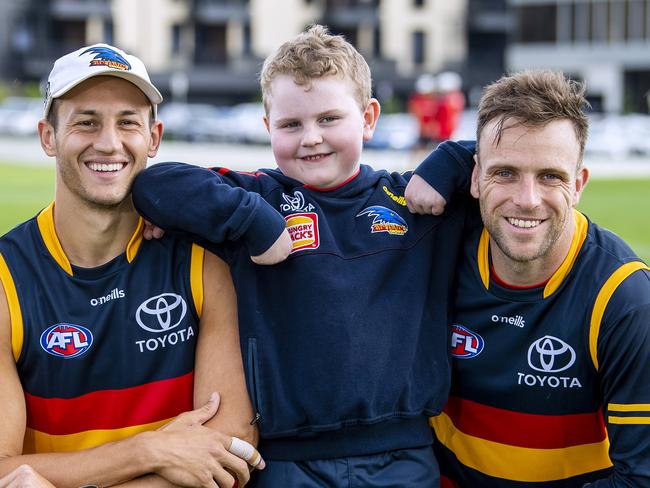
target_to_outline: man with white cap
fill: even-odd
[[[133,208],[130,191],[133,178],[157,152],[164,128],[156,118],[156,106],[163,100],[139,59],[109,45],[99,44],[80,49],[57,60],[49,76],[44,115],[38,126],[41,145],[48,155],[56,158],[55,201],[36,216],[0,237],[0,478],[22,464],[28,464],[57,487],[88,485],[140,484],[148,486],[241,486],[249,480],[249,466],[265,466],[253,446],[238,437],[253,441],[256,434],[250,423],[252,410],[246,390],[239,344],[235,294],[227,265],[200,247],[168,237],[155,241],[142,240],[143,222]]]

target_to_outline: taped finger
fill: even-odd
[[[236,437],[232,437],[232,442],[230,447],[229,452],[240,458],[245,460],[253,467],[257,467],[262,460],[262,458],[258,451],[249,443],[243,440]]]

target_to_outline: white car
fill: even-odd
[[[8,97],[0,103],[0,133],[5,134],[24,136],[36,134],[38,122],[43,116],[43,103],[42,99],[23,97]]]

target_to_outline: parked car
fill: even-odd
[[[614,161],[624,158],[628,155],[628,139],[626,134],[624,125],[621,120],[621,117],[609,115],[590,115],[588,138],[585,147],[585,156],[605,157]]]
[[[414,148],[418,141],[419,133],[418,122],[416,118],[410,114],[404,113],[394,113],[380,116],[372,139],[364,143],[365,147],[379,149],[393,149],[404,150]]]
[[[650,155],[650,116],[643,114],[629,114],[622,117],[623,132],[627,143],[627,150],[629,155],[644,156]]]
[[[159,112],[159,119],[163,122],[166,136],[175,139],[187,141],[223,141],[229,139],[229,109],[225,107],[217,107],[209,104],[193,103],[169,102],[161,105]]]
[[[24,136],[36,134],[38,122],[43,116],[43,102],[41,99],[25,97],[8,97],[0,103],[0,133],[13,135]]]
[[[258,144],[270,144],[270,136],[263,122],[263,118],[265,114],[264,108],[262,103],[245,103],[233,106],[229,114],[229,125],[230,135],[234,142],[238,142]]]

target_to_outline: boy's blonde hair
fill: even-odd
[[[271,55],[265,60],[260,76],[260,81],[265,111],[269,113],[269,99],[271,95],[271,83],[279,75],[290,75],[298,85],[309,87],[312,79],[331,75],[349,79],[354,87],[354,96],[363,112],[371,97],[371,75],[369,66],[361,54],[348,42],[341,35],[332,35],[324,25],[313,25],[290,41],[281,45],[276,52]]]

